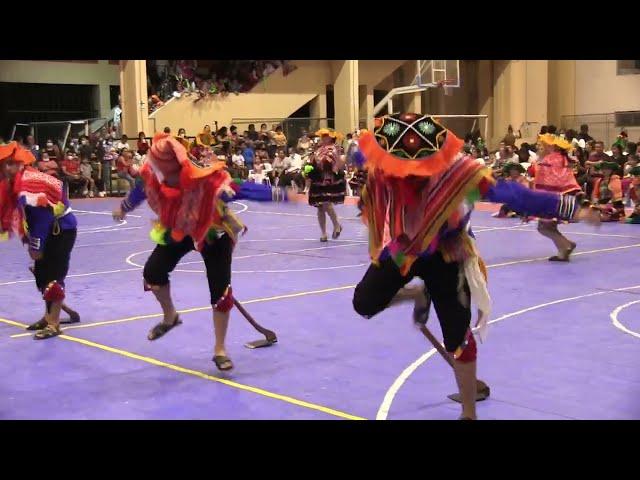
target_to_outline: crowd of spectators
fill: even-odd
[[[197,100],[210,96],[221,95],[238,94],[250,91],[260,82],[280,68],[285,76],[297,68],[287,60],[228,60],[224,61],[198,60],[149,60],[147,71],[147,85],[149,100],[149,113],[153,112],[171,98],[186,95],[193,95]]]

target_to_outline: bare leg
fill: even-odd
[[[333,233],[334,231],[333,238],[337,238],[336,233],[341,232],[342,228],[342,227],[339,223],[339,221],[333,205],[334,204],[328,203],[325,208],[332,222],[333,226]]]
[[[54,327],[55,329],[59,329],[60,321],[60,314],[62,302],[52,302],[49,311],[45,316],[48,325]]]
[[[162,286],[155,286],[151,287],[151,289],[160,304],[164,314],[163,323],[171,325],[175,322],[177,314],[176,310],[173,304],[170,292],[170,284]]]
[[[558,251],[558,257],[562,259],[566,259],[569,257],[570,251],[575,248],[575,244],[562,235],[558,229],[556,221],[549,221],[539,220],[538,225],[538,232],[544,236],[552,240]]]
[[[226,356],[226,351],[225,342],[230,316],[230,312],[221,312],[214,310],[213,317],[215,338],[214,355],[217,356]]]
[[[326,213],[325,215],[326,209],[325,211],[326,206],[324,205],[319,205],[315,208],[317,208],[317,215],[319,224],[321,231],[322,236],[321,237],[321,241],[322,239],[326,240],[327,236],[326,229]]]
[[[462,417],[474,420],[477,420],[476,411],[476,405],[477,381],[476,375],[477,365],[477,361],[469,362],[462,362],[453,359],[455,376],[462,402]]]

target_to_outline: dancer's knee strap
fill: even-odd
[[[462,346],[458,348],[454,354],[454,358],[458,361],[465,363],[469,363],[474,362],[477,358],[477,345],[475,341],[474,337],[471,331],[468,331],[467,336],[465,342]]]
[[[65,294],[64,287],[60,283],[56,281],[51,281],[43,291],[43,299],[47,302],[61,302],[65,299]]]
[[[231,285],[226,290],[222,297],[216,302],[214,306],[214,310],[220,312],[224,313],[228,312],[234,307],[234,302]]]

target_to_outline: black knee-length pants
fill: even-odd
[[[205,264],[211,300],[211,304],[215,305],[224,294],[231,281],[231,266],[233,245],[230,237],[226,233],[210,243],[206,243],[201,253]],[[174,270],[181,259],[188,253],[194,249],[194,244],[191,237],[185,237],[181,242],[167,245],[157,245],[145,265],[143,275],[147,284],[155,286],[163,286],[169,284],[169,274]]]
[[[460,265],[456,263],[446,263],[440,252],[425,258],[419,258],[412,266],[407,276],[402,276],[392,259],[388,258],[381,262],[379,266],[371,265],[358,285],[355,290],[353,301],[354,308],[361,316],[372,317],[385,309],[400,289],[417,276],[423,280],[430,295],[442,329],[445,347],[448,352],[453,352],[464,343],[466,334],[470,324],[471,317],[469,289],[465,281],[466,306],[460,303],[458,291],[458,280]]]

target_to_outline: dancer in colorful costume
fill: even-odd
[[[344,203],[346,191],[346,181],[344,173],[344,163],[341,157],[341,150],[335,142],[342,140],[342,135],[330,129],[324,128],[315,133],[320,139],[320,144],[311,155],[309,164],[305,168],[304,172],[310,180],[309,194],[308,198],[309,204],[317,208],[318,221],[321,231],[321,242],[327,242],[326,223],[326,216],[328,213],[333,225],[332,239],[336,239],[340,236],[342,229],[333,205]]]
[[[234,367],[226,352],[225,340],[233,299],[231,285],[231,267],[232,253],[238,234],[247,230],[226,205],[224,198],[235,193],[232,187],[232,180],[223,162],[217,162],[208,168],[199,168],[190,161],[184,147],[169,134],[159,133],[154,138],[145,163],[140,172],[140,179],[136,186],[113,214],[115,219],[122,220],[146,199],[158,218],[150,237],[158,244],[144,266],[144,290],[152,290],[163,310],[164,319],[150,330],[148,340],[158,339],[181,322],[171,299],[169,276],[183,256],[195,249],[199,251],[205,263],[213,313],[215,340],[213,360],[219,370],[229,370]]]
[[[60,334],[60,313],[63,308],[71,315],[71,324],[79,320],[78,314],[64,305],[65,293],[65,280],[69,267],[70,257],[77,235],[77,221],[71,210],[68,198],[64,192],[62,182],[54,177],[38,171],[30,167],[36,160],[30,152],[18,146],[16,142],[0,146],[0,166],[4,177],[0,182],[0,238],[8,238],[15,235],[28,245],[30,258],[36,262],[31,270],[35,277],[37,287],[45,303],[45,318],[29,326],[28,330],[37,330],[34,339],[47,339]]]
[[[464,157],[459,153],[463,142],[433,118],[412,113],[387,116],[376,120],[376,131],[361,134],[359,145],[365,159],[368,176],[361,203],[362,217],[369,230],[369,247],[372,264],[355,290],[353,301],[354,310],[369,319],[400,299],[415,301],[414,321],[421,323],[426,322],[429,301],[433,301],[443,332],[446,351],[453,357],[455,374],[462,401],[462,419],[475,419],[476,377],[476,344],[470,328],[472,299],[479,309],[478,327],[481,339],[485,338],[491,304],[486,282],[486,268],[479,255],[469,222],[474,201],[480,198],[493,202],[507,204],[513,211],[525,211],[541,217],[571,219],[580,209],[574,197],[530,190],[516,182],[494,181],[490,170],[469,157]],[[426,288],[404,288],[416,276],[424,281]]]
[[[573,149],[572,145],[563,138],[559,136],[547,133],[539,136],[539,143],[543,151],[543,158],[537,162],[535,170],[534,189],[540,191],[553,192],[561,195],[582,196],[582,191],[576,180],[568,154]],[[558,218],[541,218],[538,222],[538,232],[552,240],[558,251],[557,255],[550,257],[548,261],[568,262],[571,254],[576,248],[576,243],[566,238],[558,229]]]

